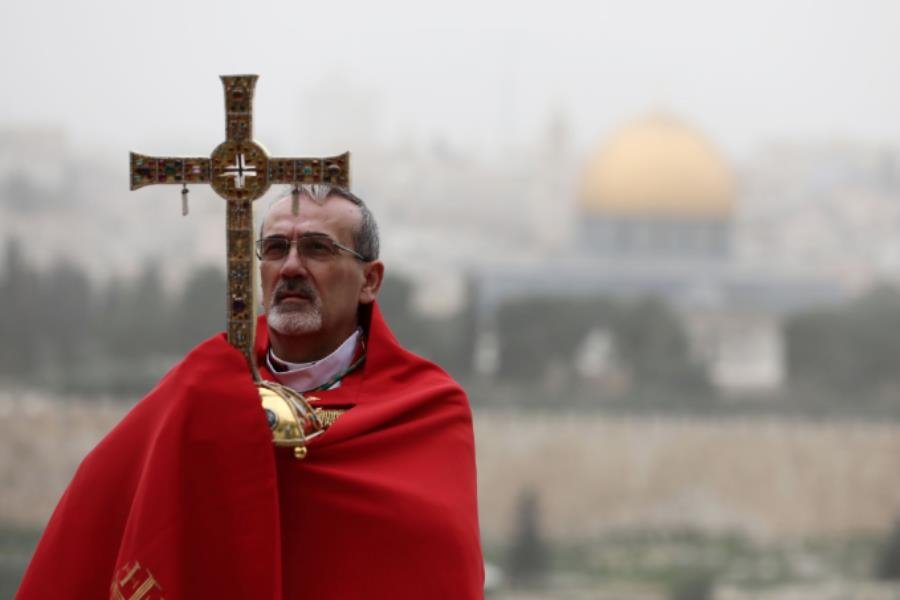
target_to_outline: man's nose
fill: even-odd
[[[292,244],[288,249],[288,253],[283,260],[280,271],[283,276],[292,276],[298,274],[306,274],[306,264],[304,259],[297,248],[296,244]]]

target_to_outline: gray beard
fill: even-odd
[[[299,335],[317,332],[322,328],[322,318],[321,307],[317,301],[302,309],[290,308],[277,304],[267,311],[266,316],[268,327],[283,335]]]

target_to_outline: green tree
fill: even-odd
[[[118,358],[132,359],[140,357],[144,357],[168,351],[174,331],[174,324],[169,321],[170,312],[168,299],[163,288],[158,263],[149,260],[143,266],[136,279],[132,281],[115,278],[110,281],[103,299],[103,325],[105,345],[108,352]]]
[[[25,261],[19,240],[13,237],[8,237],[5,244],[4,267],[0,284],[0,343],[0,372],[13,377],[27,377],[38,363],[37,358],[38,339],[35,328],[37,324],[31,304],[37,296],[39,287],[37,275]]]
[[[615,319],[615,305],[604,299],[585,300],[550,297],[538,297],[515,300],[505,303],[498,308],[497,318],[501,360],[499,372],[501,376],[515,379],[534,380],[542,375],[547,364],[554,361],[571,363],[577,345],[594,325],[606,323]]]
[[[173,314],[169,315],[168,320],[171,325],[170,347],[179,353],[185,352],[203,340],[226,328],[226,280],[224,272],[215,266],[208,265],[196,267],[188,276],[173,308]]]
[[[574,363],[576,349],[590,330],[598,326],[613,332],[616,355],[630,371],[637,385],[642,387],[675,389],[686,392],[709,391],[709,385],[702,367],[691,360],[687,337],[676,315],[660,300],[615,301],[605,297],[581,298],[538,297],[510,301],[499,308],[497,317],[500,341],[501,362],[500,373],[504,377],[532,380],[541,376],[547,364],[554,362],[568,364]]]
[[[900,518],[895,523],[886,541],[879,560],[876,571],[876,575],[879,579],[890,580],[900,580]]]
[[[679,574],[672,583],[669,590],[669,596],[670,600],[708,600],[713,597],[714,586],[715,582],[715,576],[713,572],[706,570],[701,569],[697,570],[691,570]]]
[[[385,277],[378,294],[377,301],[380,308],[393,333],[402,344],[414,351],[421,352],[423,343],[426,338],[423,334],[420,320],[413,310],[412,300],[413,286],[410,280],[400,275],[388,273]]]
[[[621,307],[614,328],[617,347],[625,364],[629,365],[637,382],[646,386],[672,388],[686,392],[707,391],[709,387],[705,374],[700,365],[691,360],[687,337],[676,315],[659,299],[647,298]]]
[[[798,314],[787,320],[785,327],[788,369],[792,380],[810,382],[845,393],[870,391],[900,386],[900,293],[896,289],[884,287],[874,290],[848,305]]]
[[[526,488],[520,492],[516,505],[515,520],[508,563],[508,572],[513,581],[519,583],[536,583],[544,579],[549,569],[549,549],[541,531],[540,507],[536,491],[532,488]]]
[[[81,268],[68,260],[61,260],[40,278],[40,292],[34,299],[31,307],[36,313],[41,332],[40,336],[49,350],[48,355],[43,359],[55,362],[64,372],[78,367],[93,336],[94,312],[92,286],[87,276]]]

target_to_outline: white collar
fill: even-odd
[[[353,360],[358,341],[362,332],[361,328],[357,328],[337,349],[327,356],[319,360],[303,363],[292,363],[278,358],[270,347],[266,357],[267,366],[278,382],[300,393],[306,392],[325,384],[332,378],[349,368]],[[326,389],[337,389],[340,385],[340,379]]]

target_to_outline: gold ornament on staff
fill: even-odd
[[[150,185],[169,184],[182,185],[182,214],[188,213],[188,184],[210,184],[215,192],[227,201],[227,288],[226,301],[228,342],[243,354],[258,389],[276,445],[293,447],[296,458],[305,458],[307,441],[323,432],[326,426],[319,409],[313,409],[305,398],[297,392],[273,382],[261,381],[254,353],[256,317],[256,275],[252,202],[262,196],[273,183],[292,184],[292,207],[295,215],[299,209],[299,185],[306,183],[325,183],[349,189],[349,152],[333,157],[299,158],[269,157],[264,148],[252,139],[252,104],[257,75],[220,76],[224,87],[226,114],[226,139],[214,149],[209,157],[154,157],[131,152],[130,157],[130,190]]]

